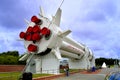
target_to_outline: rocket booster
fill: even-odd
[[[26,31],[20,33],[20,35],[19,35],[21,39],[23,39],[25,47],[27,50],[27,54],[20,59],[21,60],[25,59],[30,55],[27,55],[33,53],[37,54],[41,54],[42,56],[47,54],[51,52],[53,52],[58,59],[61,59],[62,56],[64,56],[76,59],[80,59],[82,56],[86,54],[85,49],[85,45],[79,43],[75,41],[68,37],[66,36],[71,33],[71,30],[62,31],[59,26],[60,24],[60,22],[62,10],[59,7],[56,13],[53,17],[52,21],[51,21],[46,17],[42,8],[40,8],[41,13],[39,15],[41,16],[33,16],[31,17],[31,21],[29,22],[27,21],[28,26],[26,30]]]

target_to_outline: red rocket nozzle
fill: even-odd
[[[40,33],[41,29],[40,30],[40,26],[36,25],[33,27],[33,32],[37,32]]]
[[[42,27],[41,34],[44,35],[46,40],[48,40],[50,37],[51,32],[48,28],[44,27],[43,29]]]
[[[33,31],[33,27],[29,26],[26,32],[27,33],[31,33]]]
[[[48,28],[46,35],[50,35],[51,32]]]
[[[33,40],[32,39],[32,35],[28,33],[26,33],[26,35],[25,39],[29,41]]]
[[[42,35],[46,35],[48,33],[49,29],[45,27],[43,29],[42,27],[41,33]]]
[[[27,33],[21,32],[20,34],[20,38],[23,38],[28,41],[39,41],[41,38],[40,32],[41,30],[39,25],[35,25],[34,27],[29,26],[26,32]]]
[[[37,24],[41,25],[42,24],[42,20],[41,20],[37,17],[36,16],[32,16],[31,21]]]
[[[36,16],[32,16],[31,21],[35,23],[35,26],[29,26],[26,31],[27,32],[21,32],[19,36],[21,37],[19,38],[22,38],[27,41],[31,41],[32,43],[33,44],[29,44],[27,48],[28,51],[32,52],[36,52],[38,50],[38,46],[34,44],[36,44],[36,42],[39,42],[43,35],[45,39],[48,40],[49,40],[51,32],[49,28],[45,27],[44,27],[41,29],[40,25],[42,24],[42,20],[40,19]]]
[[[41,39],[41,35],[38,33],[34,33],[32,36],[32,40],[35,41],[39,41]]]
[[[37,50],[37,46],[32,44],[31,43],[28,47],[28,51],[32,52],[36,52]]]
[[[20,38],[25,38],[25,32],[21,32],[19,35]]]

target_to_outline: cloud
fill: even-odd
[[[17,31],[13,31],[15,30],[11,31],[5,29],[7,28],[0,27],[0,43],[1,41],[0,49],[0,53],[3,52],[16,50],[19,51],[20,54],[23,54],[25,51],[23,42],[17,41],[17,40],[19,36],[19,32]]]
[[[16,2],[16,0],[9,0],[11,1],[2,0],[2,2],[0,4],[0,13],[1,11],[0,16],[0,25],[6,27],[4,28],[15,29],[19,29],[25,27],[24,19],[26,19],[30,20],[31,16],[36,15],[38,15],[39,11],[39,8],[41,4],[41,1],[39,0],[33,0],[35,1],[31,0],[32,1],[26,0],[21,0]]]
[[[119,21],[120,19],[118,19],[119,15],[120,8],[117,1],[107,0],[103,1],[99,0],[94,0],[90,1],[86,0],[84,1],[76,2],[76,6],[71,5],[71,9],[67,10],[66,15],[64,18],[65,20],[64,24],[69,24],[68,27],[69,28],[71,29],[73,33],[72,32],[72,37],[77,40],[85,44],[92,49],[96,57],[101,57],[99,56],[108,57],[112,57],[114,56],[110,56],[113,54],[115,55],[114,57],[117,57],[117,54],[119,54],[119,50],[118,52],[119,47],[119,42],[118,38],[120,34],[119,32],[120,28],[119,25]],[[118,46],[117,50],[116,48],[115,45],[116,46]],[[72,13],[68,15],[67,14],[67,13]],[[75,3],[74,1],[73,4]],[[78,5],[79,3],[79,7]]]
[[[111,17],[115,15],[117,10],[117,9],[116,5],[117,6],[115,1],[111,0],[107,0],[103,1],[99,0],[95,1],[97,0],[93,0],[91,1],[87,0],[81,1],[83,0],[75,1],[68,1],[66,0],[64,4],[63,2],[63,6],[62,6],[64,14],[63,12],[63,15],[65,19],[66,17],[65,21],[66,20],[73,22],[76,20],[83,21],[81,22],[86,21],[94,20],[92,21],[96,20],[94,21],[99,20],[97,21],[101,20],[99,21],[106,19],[107,17]],[[68,14],[70,15],[67,15]]]
[[[25,13],[25,10],[24,9],[20,7],[21,2],[19,0],[16,4],[16,1],[14,0],[9,1],[3,0],[2,1],[0,5],[0,13],[1,11],[0,16],[0,24],[5,27],[11,29],[15,28],[19,28],[23,26],[21,25],[24,23],[20,22],[20,21],[24,19],[25,15],[24,16]],[[24,12],[24,13],[19,12],[22,11]],[[20,4],[17,4],[18,3]]]

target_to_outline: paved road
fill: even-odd
[[[105,68],[107,69],[102,69],[100,73],[98,74],[82,74],[78,73],[70,75],[69,77],[61,77],[53,80],[104,80],[104,79],[106,75],[107,74],[111,72],[113,72],[120,71],[120,69],[116,68]]]
[[[105,76],[105,74],[83,74],[77,73],[72,75],[71,75],[68,77],[63,77],[56,79],[53,80],[104,80]]]
[[[119,71],[120,73],[120,68],[105,68],[107,69],[102,69],[100,73],[98,74],[107,74],[113,72],[118,72]]]

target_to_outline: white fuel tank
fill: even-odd
[[[78,42],[77,42],[69,37],[65,37],[63,40],[68,43],[80,49],[84,50],[85,48],[86,47],[82,44]]]
[[[60,50],[62,58],[63,57],[75,59],[82,59],[80,58],[84,55],[73,54],[73,53],[62,50]]]
[[[64,41],[63,41],[61,46],[60,49],[71,53],[81,55],[86,53],[83,51],[83,50],[76,47]]]

